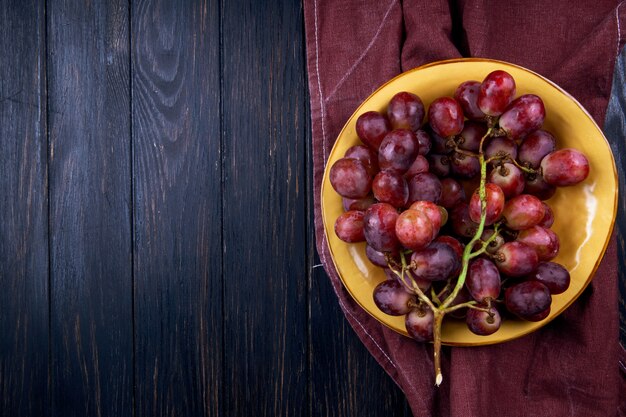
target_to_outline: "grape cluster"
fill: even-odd
[[[344,213],[335,220],[335,233],[345,243],[366,242],[366,255],[373,264],[383,268],[388,278],[374,289],[374,302],[386,314],[404,316],[408,335],[419,341],[434,341],[437,382],[441,382],[438,355],[443,316],[464,317],[469,330],[482,336],[496,332],[507,315],[533,321],[543,320],[549,313],[553,295],[563,293],[569,287],[570,273],[561,265],[552,261],[557,256],[560,246],[559,237],[550,228],[554,221],[553,211],[546,202],[559,187],[576,185],[589,175],[589,162],[583,153],[571,148],[557,149],[557,139],[549,132],[541,129],[545,118],[545,107],[540,97],[529,93],[516,97],[516,81],[505,71],[497,70],[487,75],[483,81],[466,81],[459,85],[452,97],[440,97],[430,103],[427,113],[420,97],[410,92],[399,92],[390,101],[385,112],[368,111],[360,115],[356,123],[356,132],[363,144],[351,147],[330,169],[330,184],[343,198]]]

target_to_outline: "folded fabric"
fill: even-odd
[[[614,236],[592,283],[575,303],[549,325],[530,335],[499,345],[468,348],[444,348],[443,363],[447,381],[440,389],[435,388],[432,369],[431,346],[417,343],[386,328],[359,307],[343,287],[331,260],[323,229],[319,196],[326,159],[341,128],[358,105],[380,85],[401,72],[437,60],[466,56],[500,59],[526,67],[556,82],[583,104],[601,127],[610,94],[615,59],[626,40],[621,28],[626,28],[626,8],[622,2],[602,0],[572,2],[566,0],[544,1],[441,1],[384,0],[372,1],[340,0],[305,0],[306,41],[311,110],[314,170],[315,222],[317,249],[346,317],[367,348],[405,393],[415,416],[603,416],[624,415],[626,384],[619,371],[619,356],[623,354],[618,338],[617,273],[617,244]]]

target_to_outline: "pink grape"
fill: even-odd
[[[557,256],[560,248],[560,242],[557,234],[550,229],[539,226],[534,226],[534,227],[520,231],[517,237],[517,241],[524,243],[532,247],[537,253],[539,261],[548,261]]]
[[[372,188],[375,198],[380,202],[388,203],[397,208],[406,206],[409,195],[409,190],[408,185],[405,179],[402,175],[388,171],[380,171],[374,178],[372,184]]]
[[[500,217],[504,208],[505,200],[504,194],[499,186],[488,182],[485,186],[486,208],[486,216],[485,225],[490,225],[496,222]],[[472,221],[479,223],[481,219],[481,202],[478,188],[477,188],[470,199],[469,208],[469,215]]]
[[[443,223],[443,216],[442,212],[439,207],[434,203],[430,201],[416,201],[410,205],[409,209],[419,211],[425,214],[429,219],[433,227],[433,239],[436,237]]]
[[[498,116],[502,114],[515,96],[516,92],[516,86],[513,77],[505,71],[497,70],[487,75],[481,84],[479,90],[477,101],[478,108],[485,114],[489,116]]]
[[[330,170],[329,177],[331,184],[337,193],[344,197],[354,199],[359,199],[367,196],[371,190],[371,183],[372,179],[363,163],[357,159],[351,158],[341,158],[334,163]]]
[[[335,222],[335,234],[343,241],[349,243],[360,242],[365,241],[363,220],[364,216],[364,212],[360,211],[353,210],[342,213]]]
[[[516,241],[504,243],[495,254],[496,265],[500,272],[513,277],[520,277],[529,274],[535,270],[539,262],[537,252],[531,247],[523,243]]]
[[[385,116],[375,111],[369,111],[359,116],[356,123],[356,131],[361,141],[374,150],[378,150],[382,141],[387,133],[391,131],[391,125]]]
[[[523,138],[529,134],[542,126],[546,114],[543,102],[537,95],[527,94],[519,97],[513,101],[499,118],[499,126],[506,132],[507,136],[513,139],[518,139]]]
[[[466,117],[472,120],[484,120],[486,116],[479,108],[477,102],[481,83],[478,81],[467,81],[459,85],[459,86],[455,92],[454,97],[461,106]]]
[[[425,110],[422,100],[417,95],[407,92],[399,92],[393,96],[388,105],[387,112],[387,116],[393,129],[408,129],[414,131],[420,128],[425,115]]]
[[[457,135],[462,131],[464,118],[463,115],[463,110],[457,101],[450,97],[441,97],[434,100],[430,105],[428,111],[428,116],[430,125],[434,132],[440,136],[446,138]]]
[[[388,203],[378,203],[373,205],[365,212],[364,219],[364,235],[367,242],[375,250],[383,252],[392,252],[398,249],[399,243],[398,239],[395,233],[395,225],[399,215],[396,209]]]
[[[566,148],[552,152],[545,156],[541,162],[541,167],[543,178],[546,183],[555,186],[569,186],[577,184],[586,179],[589,173],[589,163],[585,155],[574,149]]]
[[[514,197],[506,202],[502,214],[506,220],[506,226],[514,230],[522,230],[530,228],[538,224],[543,218],[545,214],[545,209],[541,201],[537,197],[527,194],[521,194],[521,195]]]
[[[426,214],[416,210],[408,209],[400,214],[395,225],[395,234],[402,245],[407,248],[413,250],[418,250],[424,248],[433,240],[434,228],[432,223]]]
[[[418,154],[419,146],[414,132],[404,129],[398,129],[392,131],[385,136],[379,148],[379,153],[378,160],[380,169],[384,171],[391,171],[400,174],[402,174],[408,170]]]
[[[373,298],[375,303],[380,310],[386,314],[394,316],[401,316],[409,313],[416,303],[416,299],[415,295],[408,293],[403,285],[397,281],[393,280],[385,280],[378,284],[373,291]]]

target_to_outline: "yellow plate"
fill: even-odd
[[[358,108],[344,126],[332,150],[327,163],[321,190],[322,217],[333,262],[345,286],[354,299],[370,314],[390,328],[405,335],[404,318],[386,315],[377,308],[372,299],[373,288],[386,277],[381,269],[371,264],[365,255],[365,244],[347,244],[338,239],[334,232],[334,222],[343,211],[341,198],[333,189],[329,181],[329,169],[335,161],[342,157],[348,148],[360,143],[355,131],[355,123],[360,114],[372,110],[384,112],[391,97],[401,91],[409,91],[420,96],[426,107],[437,97],[453,95],[456,88],[462,81],[473,80],[482,81],[487,74],[497,69],[508,71],[516,81],[518,95],[530,93],[540,96],[544,102],[547,115],[543,128],[556,135],[558,148],[573,147],[585,153],[589,160],[591,169],[589,177],[582,183],[572,187],[559,188],[555,196],[548,201],[555,214],[555,222],[552,228],[560,237],[561,249],[555,261],[565,266],[571,273],[571,285],[565,293],[554,296],[550,315],[542,322],[529,322],[518,320],[506,320],[495,334],[488,336],[477,336],[470,332],[463,321],[447,320],[444,325],[442,337],[444,344],[468,346],[499,343],[525,335],[545,325],[568,307],[581,293],[591,280],[606,249],[614,224],[617,207],[617,177],[614,159],[606,138],[585,109],[571,96],[551,81],[527,69],[505,62],[481,59],[457,59],[432,63],[401,74],[380,87]]]

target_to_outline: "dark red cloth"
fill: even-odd
[[[602,127],[610,92],[614,62],[626,38],[620,28],[626,28],[626,7],[616,1],[598,0],[576,1],[492,1],[331,0],[305,0],[304,5],[313,140],[315,219],[318,253],[335,289],[340,304],[348,320],[370,352],[405,392],[415,416],[585,416],[603,416],[626,415],[626,384],[620,375],[618,359],[623,353],[618,341],[617,275],[617,248],[613,238],[594,280],[578,301],[549,325],[534,333],[514,341],[492,346],[467,348],[444,348],[444,386],[435,389],[430,345],[419,344],[384,327],[360,308],[343,287],[330,259],[321,219],[319,195],[326,160],[340,129],[359,104],[381,84],[401,72],[432,61],[463,56],[485,57],[504,60],[524,66],[553,80],[579,100]]]

